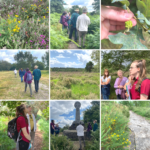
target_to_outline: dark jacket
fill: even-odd
[[[63,26],[66,27],[68,27],[68,23],[67,23],[69,19],[65,18],[67,17],[63,15],[61,17]]]
[[[27,77],[27,73],[32,73],[30,71],[26,71],[25,75],[24,76],[24,82],[25,82],[29,84],[33,83],[32,82],[32,80],[30,81],[26,81]]]
[[[71,19],[71,24],[75,29],[76,27],[76,22],[79,15],[79,14],[75,12],[75,13],[72,14]]]
[[[23,70],[21,71],[20,69],[19,74],[19,76],[22,77],[24,76],[24,71]]]
[[[41,71],[39,69],[35,69],[33,72],[34,80],[39,80],[41,77]]]

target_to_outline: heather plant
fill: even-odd
[[[126,117],[129,117],[129,112],[128,107],[120,104],[118,104],[114,102],[102,102],[101,111],[102,112],[101,117],[101,145],[102,149],[108,150],[111,149],[119,150],[121,149],[125,149],[125,147],[126,147],[132,143],[129,140],[129,130],[128,125],[129,119]]]
[[[12,0],[12,1],[8,0],[4,1],[5,0],[1,0],[1,4],[0,6],[4,6],[0,10],[1,17],[0,20],[0,48],[3,49],[3,48],[8,49],[48,49],[49,47],[49,1],[47,0],[24,0],[20,1],[16,0]]]

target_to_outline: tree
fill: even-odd
[[[17,61],[17,68],[25,68],[23,69],[27,68],[32,69],[34,66],[35,61],[37,58],[38,57],[34,57],[30,52],[25,52],[19,51],[19,53],[18,53],[14,56],[14,60]]]
[[[99,13],[100,11],[100,0],[94,0],[94,2],[92,4],[95,11]]]
[[[11,63],[10,63],[6,61],[2,61],[4,60],[0,61],[0,71],[6,70],[6,71],[10,70],[11,66]]]
[[[96,68],[97,72],[101,71],[100,70],[100,51],[98,50],[93,50],[91,55],[91,59],[97,64],[93,67]]]
[[[47,50],[45,54],[44,55],[43,57],[42,55],[42,61],[45,65],[46,69],[49,70],[49,52]]]
[[[43,70],[44,70],[45,66],[46,65],[42,62],[38,61],[36,61],[35,65],[39,66],[38,67],[38,69]]]
[[[67,4],[63,1],[65,0],[51,0],[50,3],[51,3],[50,7],[51,5],[50,11],[51,9],[51,13],[55,13],[55,12],[59,13],[63,13],[64,9],[64,6],[62,6]]]
[[[82,8],[77,5],[74,5],[74,7],[73,5],[71,9],[70,7],[70,13],[73,14],[77,8],[78,10],[79,8],[79,14],[82,14]]]
[[[85,69],[87,72],[91,72],[93,68],[94,65],[92,61],[89,61],[86,65]]]

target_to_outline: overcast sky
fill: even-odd
[[[74,103],[77,101],[72,100],[70,101],[51,101],[50,104],[50,118],[51,120],[55,120],[55,124],[56,123],[60,122],[59,126],[62,127],[63,127],[67,124],[71,125],[72,123],[75,119],[75,110]],[[82,101],[80,100],[81,105],[80,110],[80,118],[82,121],[83,117],[83,111],[90,107],[91,107],[91,102],[90,100],[86,101]]]
[[[51,50],[50,55],[50,66],[51,68],[56,67],[64,67],[81,68],[85,68],[87,62],[92,61],[91,56],[92,50]]]
[[[70,8],[74,5],[77,5],[81,7],[86,6],[88,10],[88,12],[90,12],[94,11],[92,3],[95,1],[93,0],[64,0],[64,2],[68,5],[64,5],[65,8]]]
[[[14,54],[15,56],[19,51],[23,51],[24,52],[28,50],[0,50],[0,60],[4,60],[10,62],[10,63],[14,63],[15,62],[14,58]],[[41,58],[45,53],[47,50],[31,50],[33,51],[29,50],[27,51],[31,52],[34,57],[37,57],[37,60],[42,61]]]

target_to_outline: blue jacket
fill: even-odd
[[[21,71],[20,69],[19,73],[20,77],[23,77],[24,75],[24,71]]]
[[[96,131],[98,128],[98,126],[96,122],[93,127],[93,131]]]
[[[34,80],[39,80],[41,77],[41,71],[39,69],[35,69],[33,72]]]
[[[106,84],[108,85],[101,85],[101,91],[102,95],[110,95],[110,86],[111,88],[110,84]]]
[[[71,17],[71,23],[70,23],[75,29],[76,27],[76,22],[79,15],[78,13],[74,12]]]

